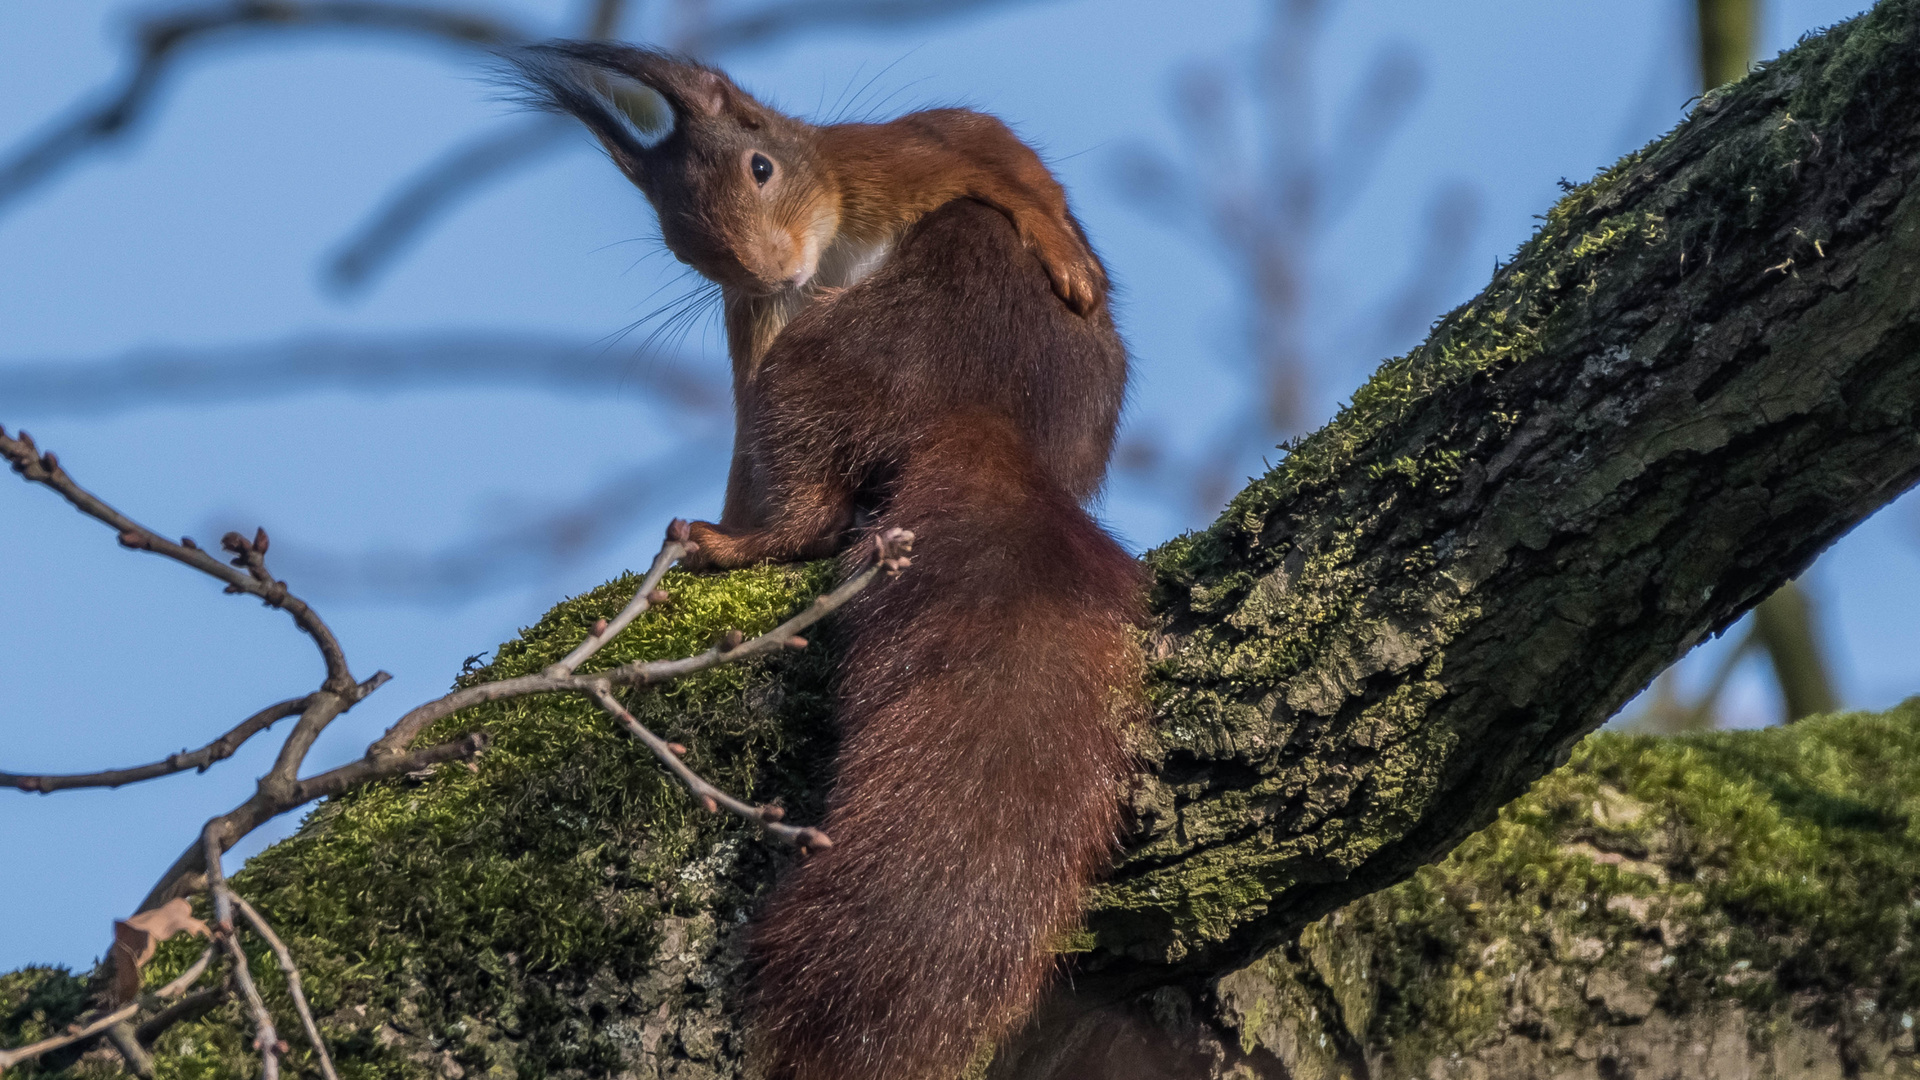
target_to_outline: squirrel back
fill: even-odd
[[[1039,260],[1053,293],[1075,312],[1112,330],[1105,308],[1108,279],[1067,206],[1065,193],[1037,154],[996,118],[963,109],[928,109],[887,122],[814,125],[765,106],[713,68],[655,51],[599,42],[553,42],[507,54],[538,106],[576,116],[598,137],[617,166],[643,191],[658,213],[663,240],[675,256],[721,286],[739,431],[746,427],[761,359],[790,319],[882,266],[897,239],[923,215],[958,198],[974,198],[1005,214],[1029,260]],[[734,526],[750,525],[766,516],[766,494],[737,441],[722,521]]]
[[[1103,474],[1125,374],[1125,354],[1110,329],[1065,310],[1000,214],[964,199],[930,214],[906,233],[890,261],[867,280],[796,318],[765,357],[749,446],[773,493],[774,519],[752,531],[696,523],[701,561],[723,567],[867,549],[857,538],[901,527],[916,534],[913,567],[895,581],[861,594],[842,614],[848,644],[837,694],[842,743],[825,827],[836,843],[797,867],[779,886],[751,931],[759,1052],[775,1080],[951,1080],[979,1050],[1025,1016],[1055,966],[1052,950],[1078,919],[1083,889],[1110,856],[1129,759],[1126,733],[1142,711],[1135,627],[1142,618],[1142,569],[1080,506]],[[1054,416],[1050,445],[1036,444],[1020,414],[1031,407]]]

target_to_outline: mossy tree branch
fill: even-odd
[[[1384,366],[1342,415],[1239,496],[1214,527],[1153,554],[1165,622],[1154,673],[1161,724],[1152,785],[1140,797],[1141,837],[1096,905],[1092,924],[1112,952],[1201,968],[1272,945],[1308,921],[1437,859],[1553,766],[1660,669],[1800,571],[1821,549],[1920,478],[1920,24],[1920,2],[1887,0],[1865,16],[1806,43],[1745,81],[1711,96],[1673,133],[1569,194],[1480,296],[1442,320],[1425,346]]]

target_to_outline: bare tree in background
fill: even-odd
[[[1649,730],[1671,733],[1709,729],[1721,725],[1721,701],[1735,671],[1745,659],[1762,656],[1781,694],[1784,723],[1840,708],[1816,625],[1817,605],[1801,583],[1789,582],[1760,604],[1743,622],[1735,644],[1715,666],[1703,690],[1689,702],[1681,696],[1677,666],[1661,675],[1633,723]],[[1759,51],[1760,0],[1696,0],[1698,65],[1702,93],[1745,77]]]
[[[1239,342],[1227,360],[1249,391],[1195,453],[1177,454],[1154,438],[1135,436],[1123,450],[1121,465],[1166,493],[1209,515],[1256,469],[1257,452],[1298,433],[1312,420],[1307,401],[1313,373],[1328,362],[1329,341],[1340,339],[1371,356],[1413,340],[1440,311],[1479,225],[1479,193],[1464,183],[1445,184],[1431,193],[1412,272],[1393,292],[1366,299],[1360,333],[1339,325],[1318,260],[1329,232],[1352,211],[1386,148],[1423,93],[1425,74],[1418,54],[1404,44],[1384,43],[1323,131],[1319,118],[1322,93],[1315,61],[1334,0],[1271,0],[1268,25],[1245,73],[1234,63],[1195,64],[1173,86],[1174,110],[1182,142],[1176,154],[1142,144],[1123,150],[1119,170],[1125,194],[1151,215],[1195,236],[1226,263],[1242,286]]]
[[[1213,513],[1255,467],[1249,453],[1295,434],[1308,420],[1306,399],[1313,373],[1327,365],[1342,336],[1328,328],[1340,306],[1324,294],[1326,275],[1315,266],[1327,234],[1350,211],[1389,141],[1418,101],[1424,81],[1418,55],[1404,46],[1383,45],[1324,133],[1316,122],[1321,96],[1313,64],[1320,33],[1334,0],[1271,0],[1268,29],[1244,78],[1229,64],[1193,65],[1177,79],[1172,97],[1182,143],[1176,155],[1143,144],[1125,149],[1119,163],[1124,192],[1143,210],[1194,235],[1229,266],[1242,285],[1241,341],[1231,360],[1249,393],[1194,454],[1175,454],[1159,441],[1136,435],[1122,450],[1121,465],[1175,499],[1189,499],[1201,512]],[[1790,583],[1749,617],[1738,643],[1708,678],[1704,693],[1683,702],[1674,672],[1662,676],[1634,722],[1654,730],[1676,732],[1716,726],[1722,693],[1742,659],[1763,654],[1780,688],[1787,722],[1839,707],[1814,625],[1814,605],[1801,586]],[[1451,183],[1432,192],[1411,275],[1391,293],[1369,299],[1360,322],[1374,332],[1347,339],[1372,356],[1416,335],[1443,307],[1478,227],[1479,199],[1472,187]],[[1706,91],[1744,76],[1757,50],[1759,0],[1695,0],[1701,86]]]
[[[552,36],[640,39],[657,46],[715,61],[742,47],[789,44],[816,33],[932,24],[1032,0],[753,0],[725,5],[703,0],[591,0],[570,25],[548,28],[516,23],[480,4],[337,0],[215,0],[166,6],[137,20],[119,76],[13,147],[0,149],[0,215],[79,169],[102,150],[132,138],[159,107],[162,89],[214,45],[270,51],[321,34],[403,41],[426,52],[453,48],[483,67],[501,47]],[[0,398],[22,415],[101,414],[155,404],[251,400],[315,390],[509,386],[619,398],[654,411],[678,441],[672,451],[723,460],[731,415],[727,384],[699,360],[653,348],[674,337],[672,324],[641,342],[648,361],[586,341],[453,333],[427,336],[301,339],[238,350],[140,353],[96,363],[14,361],[0,364]],[[283,542],[284,564],[321,594],[406,603],[463,599],[560,569],[622,539],[652,496],[679,495],[659,482],[661,461],[648,460],[602,482],[578,504],[524,508],[510,527],[488,529],[439,550],[330,553]],[[588,143],[570,122],[522,115],[453,137],[443,153],[412,175],[396,179],[391,193],[340,241],[319,272],[323,285],[342,299],[364,293],[455,209],[518,170]],[[692,309],[668,305],[668,322]]]
[[[1332,296],[1320,262],[1329,235],[1348,214],[1424,90],[1421,57],[1406,45],[1385,43],[1324,124],[1317,58],[1334,0],[1270,0],[1268,26],[1245,64],[1193,64],[1176,79],[1172,95],[1180,142],[1175,152],[1138,144],[1120,154],[1122,189],[1141,209],[1203,241],[1243,284],[1239,335],[1228,361],[1244,392],[1198,446],[1178,450],[1150,432],[1129,437],[1119,465],[1170,500],[1209,514],[1258,466],[1259,453],[1305,426],[1312,378],[1345,350],[1371,358],[1413,338],[1446,302],[1479,225],[1479,194],[1461,182],[1432,190],[1406,279],[1354,306]],[[443,385],[536,387],[547,393],[617,394],[658,415],[674,438],[671,454],[713,453],[725,443],[728,414],[724,381],[693,357],[641,364],[586,342],[450,334],[400,339],[312,339],[223,352],[144,353],[92,364],[17,362],[0,366],[0,399],[32,413],[105,413],[144,404],[246,399],[326,388],[385,390]],[[344,30],[466,52],[482,63],[493,48],[545,35],[475,7],[380,2],[227,0],[166,8],[138,24],[124,73],[96,96],[0,157],[0,213],[84,164],[92,153],[131,136],[156,107],[158,92],[211,43],[273,48],[314,33]],[[637,461],[629,471],[602,479],[578,504],[530,506],[439,550],[340,553],[284,544],[286,564],[323,594],[401,602],[442,602],[548,575],[618,541],[651,497],[681,497],[661,486],[658,461]],[[583,144],[563,122],[522,115],[453,138],[440,156],[395,187],[328,256],[320,277],[340,297],[363,294],[455,208],[521,168]],[[602,38],[650,30],[654,43],[716,59],[742,46],[791,41],[811,32],[953,19],[1022,0],[782,0],[724,7],[705,0],[640,3],[594,0],[563,33]],[[1713,727],[1734,667],[1756,652],[1766,655],[1791,720],[1837,706],[1806,591],[1791,584],[1758,610],[1699,696],[1683,702],[1674,673],[1662,677],[1637,720],[1655,730]],[[1757,49],[1758,0],[1695,0],[1701,82],[1708,90],[1744,74]]]

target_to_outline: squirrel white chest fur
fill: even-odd
[[[839,237],[825,246],[818,259],[812,276],[803,284],[770,295],[750,296],[725,294],[730,350],[739,384],[751,383],[761,358],[784,327],[803,310],[816,303],[829,301],[838,293],[859,283],[883,266],[895,248],[895,235],[875,241],[861,242]]]

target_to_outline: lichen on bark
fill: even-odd
[[[1920,1006],[1920,961],[1912,952],[1920,917],[1920,835],[1912,824],[1920,803],[1920,699],[1886,713],[1825,716],[1788,728],[1665,739],[1608,734],[1585,741],[1569,765],[1551,774],[1443,861],[1309,925],[1297,940],[1221,977],[1216,987],[1239,1052],[1272,1054],[1292,1077],[1625,1076],[1907,1075],[1915,1071],[1913,1023]]]

